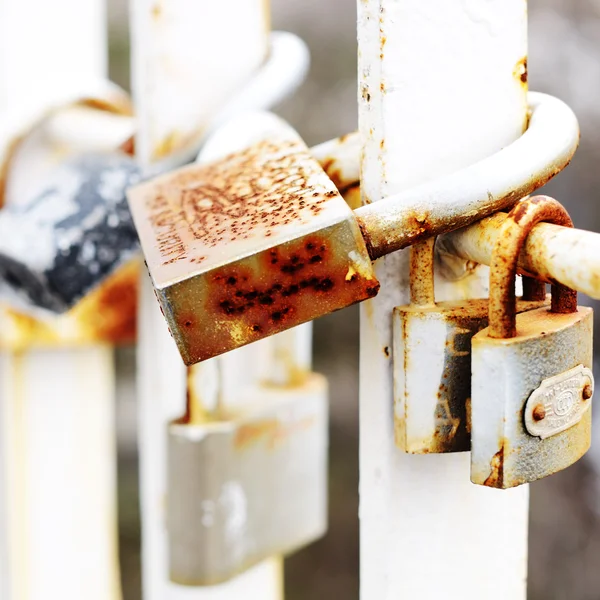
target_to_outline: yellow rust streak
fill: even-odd
[[[281,443],[292,437],[294,433],[307,430],[316,423],[315,417],[308,417],[290,424],[282,422],[277,419],[267,419],[246,424],[241,426],[237,432],[234,443],[237,450],[244,450],[257,443],[264,441],[271,450]]]
[[[25,349],[32,347],[60,347],[92,343],[128,344],[135,342],[136,332],[137,286],[140,263],[136,258],[119,269],[100,286],[82,300],[70,311],[66,314],[42,320],[9,308],[0,308],[3,325],[0,329],[0,348],[12,350]]]

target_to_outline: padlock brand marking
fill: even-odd
[[[540,386],[531,395],[526,403],[524,416],[526,429],[530,435],[545,439],[562,432],[579,423],[584,415],[591,407],[591,400],[590,390],[593,394],[594,380],[592,370],[581,365],[559,375],[544,380]]]

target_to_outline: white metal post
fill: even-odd
[[[226,10],[217,2],[132,0],[133,85],[139,125],[136,149],[143,166],[148,169],[176,154],[191,155],[211,122],[223,106],[250,78],[266,57],[269,14],[268,2],[261,0],[238,0],[228,3]],[[139,393],[143,579],[144,599],[151,600],[209,599],[214,600],[280,600],[282,587],[282,568],[280,559],[268,560],[228,584],[207,588],[195,588],[176,585],[169,581],[167,540],[165,527],[167,423],[183,414],[187,393],[202,396],[203,387],[210,383],[202,380],[204,369],[190,370],[189,378],[158,308],[149,279],[145,272],[142,279],[138,356],[138,385]],[[254,363],[247,353],[242,361],[230,356],[225,362],[227,386],[222,395],[225,403],[236,396],[235,390],[243,385]]]
[[[526,0],[502,0],[451,2],[444,0],[359,0],[358,5],[359,71],[359,126],[362,139],[362,203],[376,202],[388,195],[464,167],[499,150],[522,134],[526,123]],[[360,457],[361,596],[364,600],[431,599],[517,599],[526,597],[526,581],[528,488],[524,487],[506,493],[475,487],[469,481],[469,454],[413,456],[401,453],[394,444],[391,356],[391,315],[394,306],[408,303],[408,253],[404,251],[379,261],[376,266],[382,286],[379,296],[361,307]],[[485,270],[476,269],[476,273],[459,282],[438,287],[438,297],[455,298],[486,291]]]
[[[2,464],[0,488],[4,553],[0,553],[0,596],[9,600],[44,600],[48,598],[117,600],[121,597],[117,554],[115,473],[114,388],[113,354],[109,345],[93,345],[65,348],[2,350],[0,355]],[[50,3],[40,0],[0,0],[0,110],[12,110],[36,97],[40,102],[81,78],[101,77],[106,75],[106,50],[105,5],[104,0],[60,0]],[[19,200],[8,195],[7,202]]]

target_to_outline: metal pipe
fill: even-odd
[[[531,115],[528,129],[521,137],[495,154],[450,175],[445,176],[388,197],[382,201],[370,205],[370,197],[366,196],[366,205],[355,211],[366,239],[371,259],[375,259],[413,244],[422,239],[450,231],[510,206],[543,185],[568,165],[579,144],[579,129],[576,117],[569,107],[560,100],[544,94],[530,93],[528,99]]]
[[[600,234],[541,222],[529,234],[519,258],[518,273],[525,275],[530,275],[550,283],[560,283],[596,299],[600,299]],[[501,212],[480,221],[470,226],[442,236],[438,240],[438,250],[442,250],[442,262],[446,253],[480,264],[490,265],[493,247],[507,214]]]

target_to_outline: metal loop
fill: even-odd
[[[567,227],[573,227],[572,221],[565,208],[556,199],[541,195],[523,200],[512,209],[500,230],[492,255],[490,279],[489,326],[489,336],[493,338],[509,338],[516,337],[516,302],[514,281],[516,276],[518,258],[528,235],[535,225],[543,221]],[[558,313],[571,313],[577,311],[577,292],[559,284],[553,284],[551,312]]]

